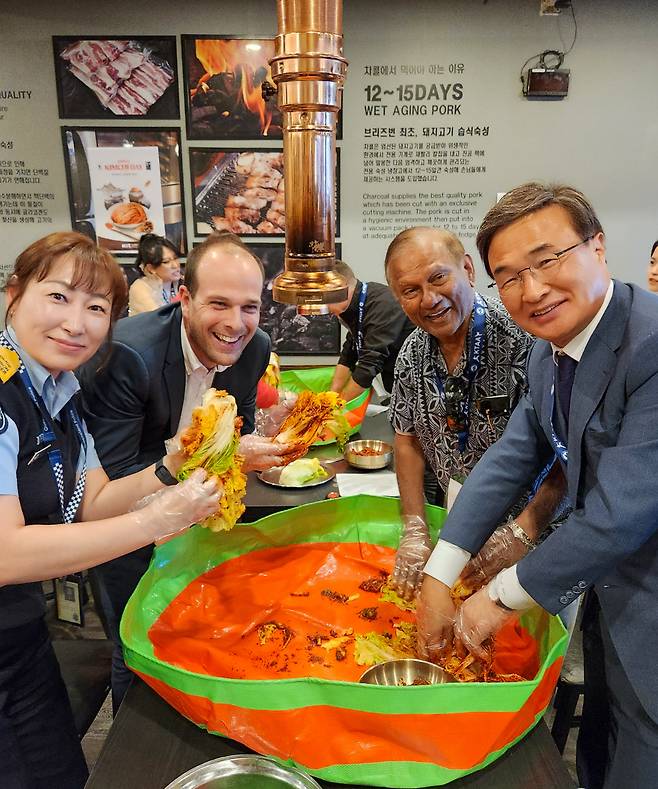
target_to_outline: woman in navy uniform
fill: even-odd
[[[0,654],[0,782],[4,789],[77,789],[83,787],[88,773],[74,726],[70,706],[43,617],[45,609],[40,582],[95,565],[181,531],[218,508],[217,485],[202,474],[173,487],[180,457],[168,454],[159,463],[129,477],[110,482],[99,463],[92,438],[78,412],[78,383],[72,371],[95,354],[127,300],[123,274],[112,256],[83,235],[67,232],[48,235],[21,252],[7,284],[7,328],[0,335]],[[140,500],[163,489],[166,484],[173,484],[143,504]],[[143,507],[128,512],[139,500]]]

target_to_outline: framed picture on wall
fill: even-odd
[[[283,236],[285,231],[283,162],[283,151],[273,149],[246,149],[190,148],[190,169],[193,188],[194,219],[195,235],[207,235],[214,230],[226,230],[242,236]]]
[[[260,326],[271,338],[273,351],[281,355],[339,355],[341,345],[340,324],[335,316],[298,316],[295,306],[274,302],[272,295],[272,282],[284,269],[285,244],[248,244],[246,245],[262,260],[265,271],[265,278],[261,305]],[[336,244],[336,257],[340,259],[340,244]]]
[[[180,130],[171,128],[105,127],[62,127],[62,136],[72,227],[89,236],[116,255],[135,255],[141,235],[148,231],[164,234],[184,255],[187,251],[186,225],[181,181]]]
[[[266,100],[262,96],[262,84],[268,82],[273,86],[269,63],[274,54],[274,40],[231,36],[182,35],[182,50],[188,139],[235,140],[282,139],[281,118],[275,95]]]
[[[194,213],[194,236],[206,236],[214,230],[229,231],[241,236],[283,236],[285,232],[285,219],[283,161],[283,151],[274,149],[216,148],[189,148]],[[336,182],[336,236],[340,235],[339,187],[340,149],[337,149]]]
[[[178,94],[176,36],[93,36],[53,36],[53,43],[59,112],[59,118],[112,119],[123,118],[176,119],[180,117]]]

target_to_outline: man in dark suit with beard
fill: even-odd
[[[105,348],[79,372],[86,418],[101,461],[111,479],[126,476],[147,467],[165,455],[165,443],[189,424],[191,414],[209,387],[225,390],[235,398],[239,415],[243,421],[239,453],[245,457],[244,470],[263,469],[282,464],[280,456],[286,448],[253,436],[257,385],[269,362],[270,340],[258,327],[263,277],[262,264],[235,235],[217,233],[189,253],[180,302],[118,322],[110,348]],[[126,603],[149,563],[153,551],[150,546],[96,568],[103,597],[101,601],[115,645],[112,683],[114,708],[118,707],[132,676],[124,664],[117,628]],[[169,469],[160,463],[155,470],[163,482],[176,482]],[[111,355],[103,365],[108,349]]]

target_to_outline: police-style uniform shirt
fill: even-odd
[[[40,452],[36,441],[42,430],[42,417],[27,392],[18,374],[14,373],[5,383],[0,382],[0,495],[11,495],[19,498],[26,525],[35,524],[61,523],[63,519],[57,487],[50,465],[47,451]],[[20,354],[35,390],[40,395],[51,418],[58,448],[62,451],[65,502],[70,500],[77,479],[85,462],[89,471],[101,465],[95,450],[93,439],[82,420],[87,446],[84,454],[77,432],[63,409],[73,397],[77,413],[81,413],[77,395],[79,385],[73,373],[64,371],[55,380],[50,373],[18,346],[14,333],[9,327],[4,333]],[[40,583],[27,583],[0,587],[0,629],[16,627],[44,615],[45,607]]]
[[[511,412],[526,389],[526,364],[534,339],[514,323],[500,301],[480,296],[487,306],[485,330],[485,344],[478,372],[471,388],[468,430],[468,436],[464,452],[460,452],[459,435],[449,429],[446,416],[445,381],[450,375],[436,339],[418,327],[408,338],[398,356],[389,414],[390,421],[396,433],[415,436],[443,491],[447,491],[450,478],[468,474],[484,453],[503,433]],[[487,414],[486,399],[501,395],[507,398],[507,414]],[[451,377],[466,377],[468,347],[466,347]],[[437,376],[442,380],[443,393],[439,387]]]

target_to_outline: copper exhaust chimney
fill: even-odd
[[[273,296],[276,301],[296,305],[300,314],[326,314],[330,303],[345,301],[347,294],[346,280],[335,271],[335,211],[336,123],[347,65],[343,55],[342,18],[342,0],[277,0],[278,33],[275,45],[275,55],[271,62],[272,77],[278,88],[278,103],[282,113],[285,187],[285,271],[273,282]]]

